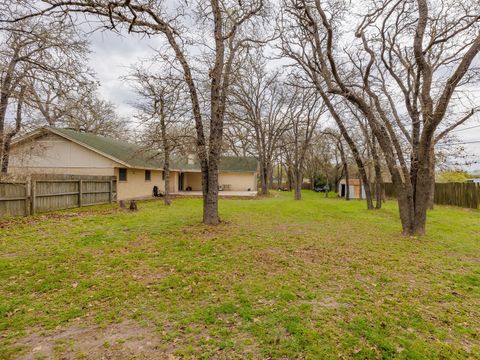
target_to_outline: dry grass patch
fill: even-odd
[[[127,320],[120,323],[111,324],[107,327],[78,325],[73,325],[47,332],[40,330],[32,333],[20,339],[16,344],[24,349],[18,358],[26,360],[44,358],[76,359],[80,358],[91,359],[130,359],[134,358],[145,359],[165,358],[169,355],[161,350],[161,336],[154,328],[141,325],[131,320]]]
[[[253,201],[221,199],[219,207],[223,222],[218,226],[201,225],[201,199],[176,199],[169,208],[158,202],[140,202],[138,212],[132,213],[101,207],[73,216],[59,214],[31,223],[20,223],[0,230],[0,358],[13,359],[44,351],[47,357],[136,358],[188,358],[211,359],[249,358],[282,359],[356,358],[360,359],[419,358],[480,358],[480,279],[479,212],[439,207],[429,214],[428,235],[421,238],[401,237],[396,206],[390,202],[381,211],[366,211],[364,202],[347,202],[306,192],[302,201],[296,203],[288,192]]]

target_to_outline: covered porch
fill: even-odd
[[[257,193],[257,184],[256,186],[257,179],[256,172],[230,171],[220,171],[218,175],[219,193],[220,196],[255,196]],[[200,171],[192,171],[181,171],[177,173],[178,179],[178,184],[176,188],[173,192],[181,194],[184,193],[191,196],[201,196],[202,186],[202,176]]]
[[[219,193],[218,193],[220,197],[243,197],[252,198],[256,196],[257,195],[257,191],[219,191]],[[202,195],[202,191],[195,191],[191,190],[193,191],[178,191],[171,194],[171,195],[176,196],[183,197],[181,196],[192,197],[201,197]]]

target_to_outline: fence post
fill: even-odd
[[[31,195],[31,199],[30,203],[31,205],[31,209],[30,213],[31,215],[35,215],[36,209],[36,182],[35,180],[31,180],[31,187],[30,191]]]
[[[24,202],[25,210],[25,216],[29,216],[31,212],[31,181],[27,180],[25,183],[25,204]]]
[[[82,190],[83,182],[81,178],[78,182],[78,207],[82,207],[82,202],[83,192],[83,188]]]
[[[110,179],[109,184],[109,203],[112,203],[113,199],[113,181],[114,180]]]

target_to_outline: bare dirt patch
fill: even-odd
[[[253,255],[257,266],[261,269],[267,273],[272,275],[281,273],[284,271],[285,267],[289,265],[292,259],[288,257],[288,255],[283,249],[271,247],[263,250],[259,250]]]
[[[103,328],[98,326],[73,326],[50,333],[35,332],[18,341],[16,345],[26,350],[18,358],[27,360],[41,358],[54,359],[52,358],[71,359],[81,358],[94,359],[133,359],[174,358],[161,348],[161,334],[152,327],[147,327],[133,321],[129,320]]]

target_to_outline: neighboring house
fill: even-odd
[[[154,186],[158,187],[160,191],[164,192],[163,163],[158,157],[154,157],[151,152],[146,152],[136,145],[114,139],[68,129],[45,127],[30,133],[14,141],[11,148],[9,172],[28,175],[34,173],[82,175],[98,175],[115,176],[117,180],[116,184],[117,200],[144,198],[152,196]],[[257,161],[251,157],[223,157],[220,162],[219,175],[219,185],[223,190],[240,191],[257,191]],[[201,172],[199,164],[190,157],[184,161],[172,161],[171,165],[170,192],[175,193],[188,190],[195,191],[201,191]]]
[[[349,179],[349,181],[347,185],[346,180],[345,178],[344,178],[340,180],[338,187],[338,195],[343,198],[347,197],[346,196],[346,187],[348,186],[349,188],[349,198],[352,199],[365,199],[366,195],[365,194],[365,189],[360,179]]]

